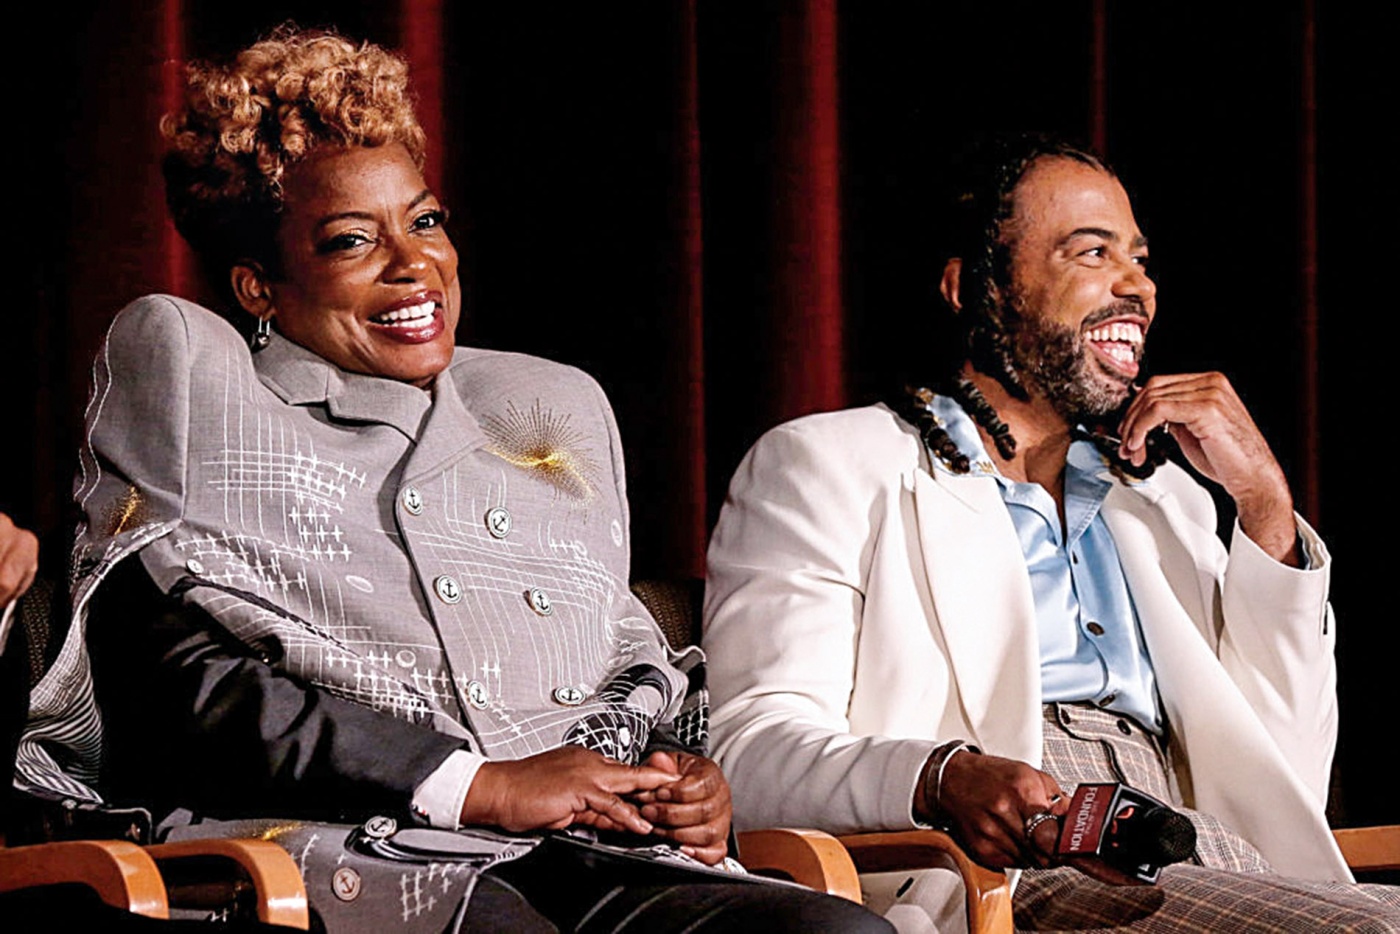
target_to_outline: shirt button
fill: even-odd
[[[1086,626],[1087,630],[1094,636],[1102,636],[1105,631],[1104,627],[1097,622],[1091,620]]]
[[[1079,557],[1077,552],[1071,552],[1072,563],[1076,565],[1079,563]]]
[[[470,680],[466,686],[466,693],[469,704],[476,709],[483,709],[487,707],[489,698],[486,686],[481,682],[477,680]]]
[[[449,604],[455,604],[461,601],[462,591],[460,585],[452,576],[442,575],[435,579],[434,586],[436,592],[440,599]]]
[[[511,516],[507,509],[498,506],[491,509],[485,514],[485,525],[490,535],[497,539],[504,539],[510,532],[512,523]]]
[[[403,490],[402,497],[402,502],[406,511],[415,516],[421,515],[423,511],[424,503],[421,495],[415,487],[410,485]]]
[[[1098,703],[1100,707],[1107,707],[1113,703],[1117,698],[1116,693],[1110,693],[1102,698]]]
[[[1131,728],[1124,718],[1117,721],[1117,727],[1122,734],[1127,735],[1131,735]]]
[[[533,611],[542,616],[550,616],[553,611],[552,602],[547,592],[539,588],[530,588],[525,595]]]
[[[562,686],[556,688],[553,692],[553,697],[556,702],[566,706],[579,706],[584,700],[586,695],[582,689],[571,686]]]
[[[1072,720],[1069,710],[1063,707],[1059,708],[1060,721],[1065,724],[1070,724]]]
[[[205,569],[202,563],[196,559],[189,559],[186,563],[186,569],[192,574],[197,575],[201,575],[204,573]]]
[[[401,667],[406,669],[411,668],[416,664],[416,655],[412,650],[406,649],[402,649],[397,652],[395,657],[397,664]]]

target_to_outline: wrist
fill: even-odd
[[[498,773],[501,767],[500,763],[488,761],[481,764],[472,780],[463,801],[460,822],[461,826],[476,825],[497,825],[501,823],[494,818],[497,812],[496,799],[498,792]]]
[[[914,811],[916,820],[934,826],[944,826],[947,822],[947,812],[942,808],[941,797],[945,772],[949,764],[958,753],[965,753],[973,755],[980,754],[980,749],[962,740],[954,740],[937,747],[925,762],[915,794]]]
[[[1298,529],[1293,510],[1293,501],[1285,483],[1280,491],[1235,497],[1239,527],[1260,549],[1279,562],[1296,567],[1301,566],[1301,557],[1298,545]]]

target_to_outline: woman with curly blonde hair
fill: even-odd
[[[299,856],[314,909],[331,932],[393,923],[411,930],[855,930],[884,924],[852,904],[723,872],[730,819],[729,786],[705,752],[706,706],[698,651],[674,652],[628,586],[630,548],[621,446],[602,390],[579,370],[529,356],[453,347],[462,298],[445,211],[422,179],[424,146],[402,60],[375,46],[286,27],[222,65],[192,66],[185,109],[165,118],[167,198],[176,223],[224,294],[229,316],[252,323],[251,343],[207,309],[168,295],[142,298],[117,315],[98,360],[75,497],[85,517],[73,555],[73,626],[59,662],[36,692],[36,714],[18,755],[21,781],[73,799],[193,809],[202,819],[172,835],[265,835]]]
[[[228,288],[228,270],[238,259],[252,259],[274,270],[278,261],[274,240],[284,201],[284,182],[287,172],[318,149],[401,145],[420,173],[425,162],[425,137],[413,108],[405,61],[369,42],[358,46],[333,33],[305,32],[286,26],[238,54],[230,64],[193,63],[188,69],[186,109],[165,115],[159,127],[169,146],[163,165],[168,205],[178,230],[193,247],[215,287]]]

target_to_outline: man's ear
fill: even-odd
[[[275,311],[273,298],[268,278],[260,264],[250,260],[235,263],[230,271],[230,281],[233,292],[240,305],[249,313],[260,319],[268,318]]]
[[[940,282],[940,292],[947,303],[955,312],[960,311],[962,307],[960,299],[960,279],[962,260],[958,256],[947,259]]]

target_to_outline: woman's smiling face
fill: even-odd
[[[404,381],[426,388],[451,361],[460,309],[457,254],[444,228],[445,214],[402,144],[327,150],[313,154],[287,171],[283,184],[284,200],[276,242],[282,266],[278,278],[255,273],[262,300],[243,300],[244,307],[261,317],[270,314],[279,333],[346,370]],[[236,282],[235,287],[241,297],[249,293]]]

